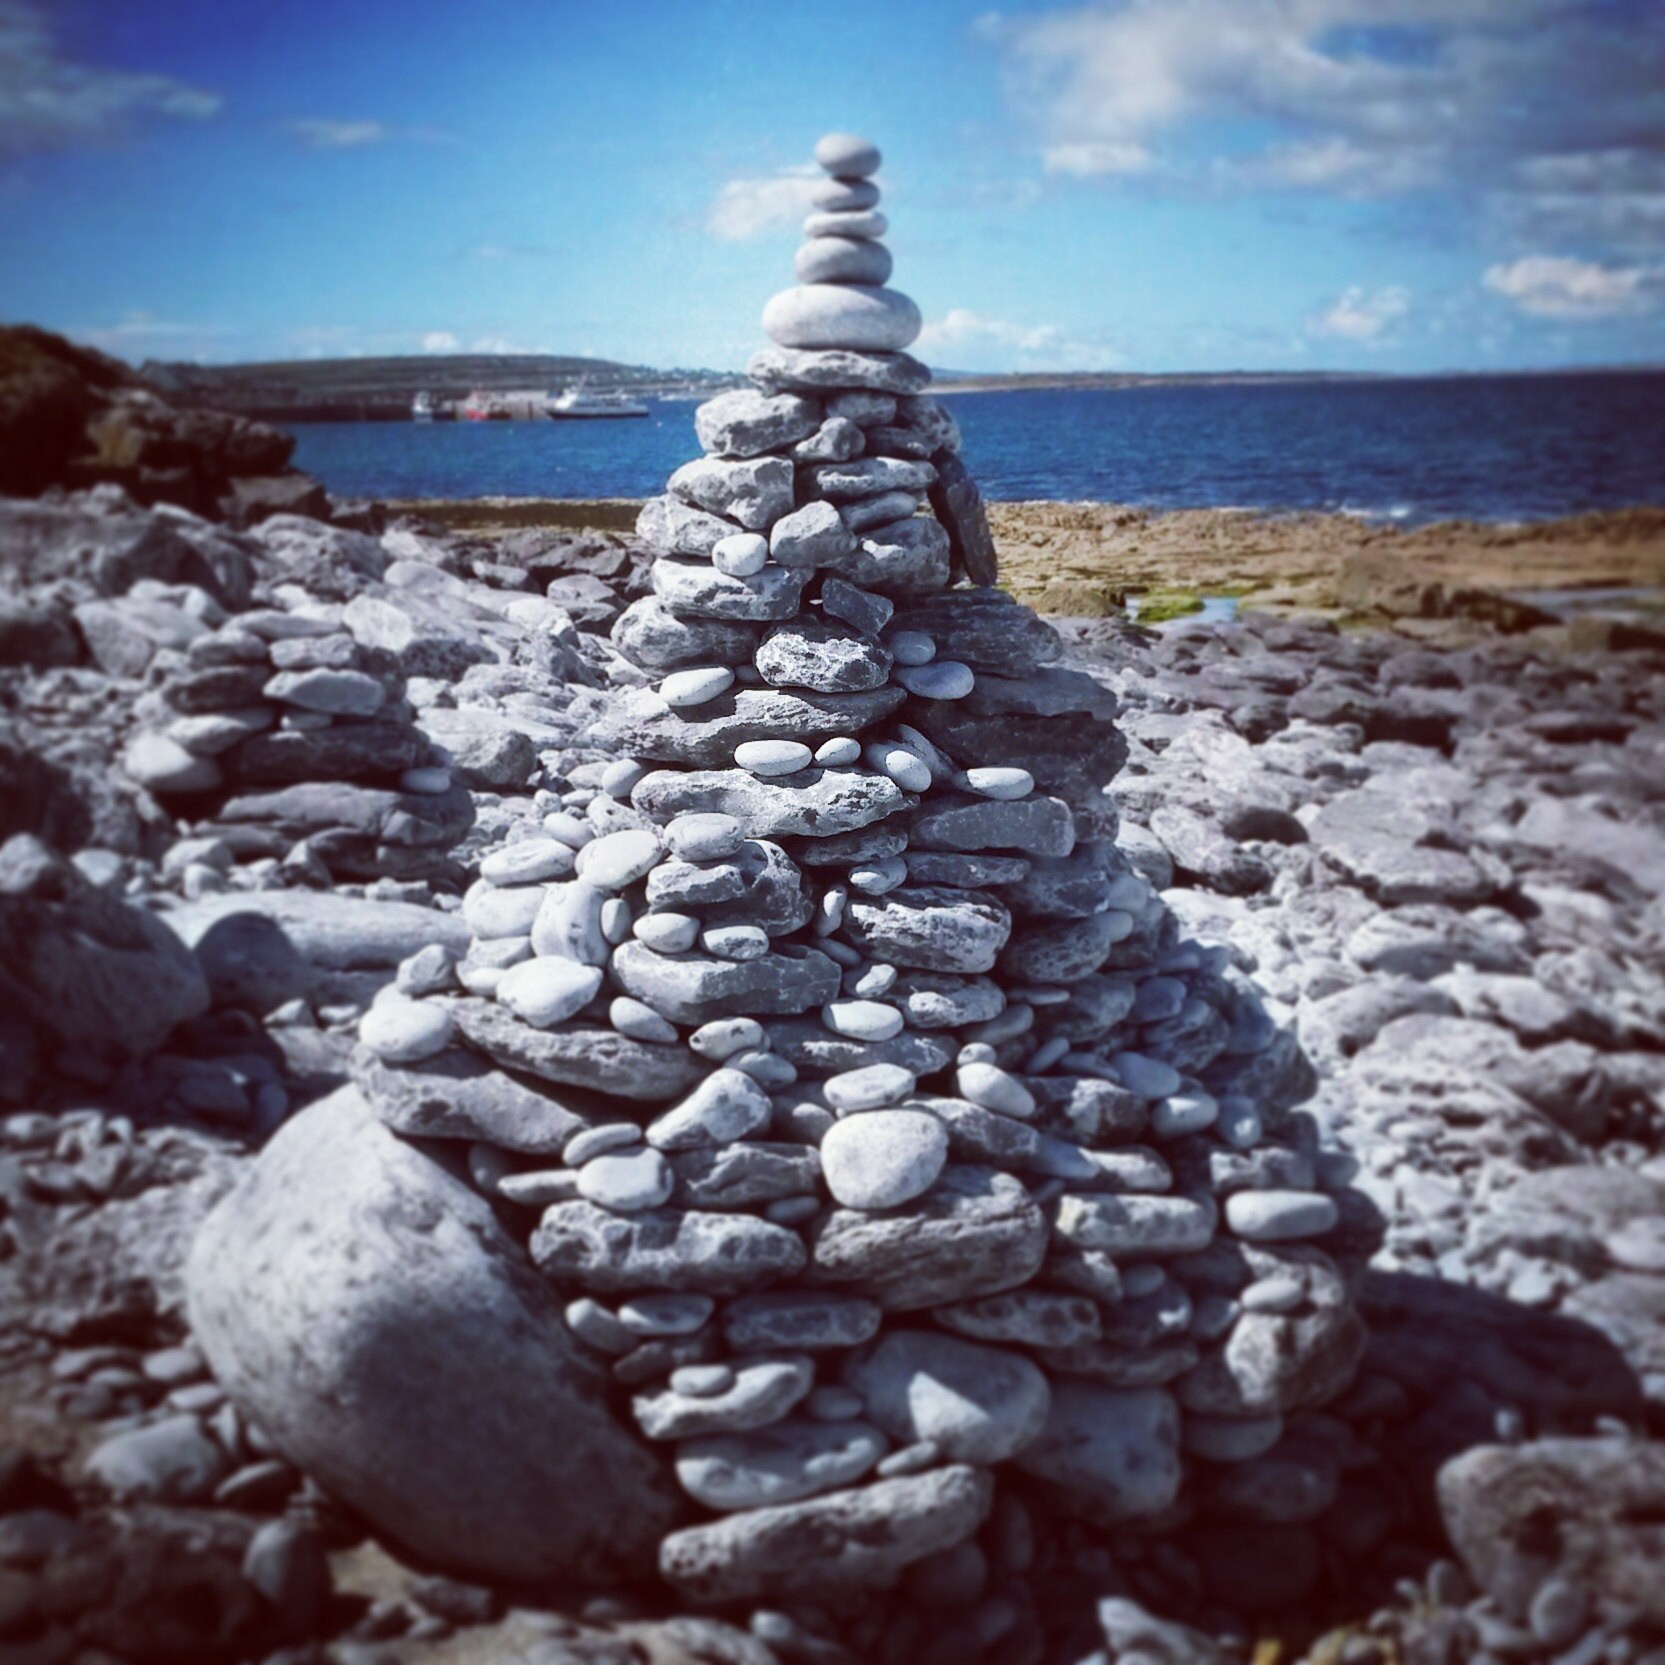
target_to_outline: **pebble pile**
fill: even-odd
[[[383,1121],[405,1135],[466,1141],[473,1182],[522,1224],[533,1261],[564,1295],[567,1325],[608,1367],[636,1428],[665,1454],[700,1518],[663,1538],[661,1572],[688,1597],[723,1602],[888,1582],[902,1566],[968,1541],[994,1507],[996,1471],[1090,1525],[1160,1530],[1184,1522],[1200,1490],[1287,1482],[1282,1419],[1345,1388],[1365,1344],[1343,1272],[1356,1237],[1335,1168],[1289,1105],[1294,1048],[1220,950],[1191,943],[1115,841],[1119,818],[1104,788],[1125,756],[1106,689],[1065,667],[1054,630],[996,588],[993,544],[949,413],[926,393],[915,304],[891,289],[873,146],[838,134],[816,147],[823,169],[792,287],[769,302],[749,388],[707,401],[695,419],[706,455],[679,468],[638,526],[656,553],[652,591],[618,618],[612,641],[643,680],[614,694],[584,739],[616,756],[586,808],[556,810],[486,855],[463,907],[474,945],[459,963],[437,946],[417,956],[363,1018],[356,1081]],[[267,703],[317,687],[322,714],[237,747],[349,745],[396,693],[331,633],[271,642],[242,622],[260,655],[192,675],[235,677]]]
[[[303,594],[295,608],[265,607],[224,616],[151,663],[156,686],[138,709],[142,724],[122,757],[126,773],[172,810],[196,819],[195,832],[219,841],[239,860],[276,859],[317,879],[421,879],[438,875],[474,818],[472,799],[414,720],[398,657],[373,641],[374,615],[366,622],[355,609],[377,604],[313,602]]]

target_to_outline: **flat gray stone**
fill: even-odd
[[[641,1431],[651,1440],[683,1440],[706,1435],[758,1429],[780,1421],[809,1393],[814,1384],[814,1362],[802,1356],[787,1355],[773,1358],[760,1357],[739,1363],[733,1372],[733,1382],[719,1392],[694,1396],[671,1387],[634,1397],[632,1408]]]
[[[671,613],[656,595],[634,600],[616,620],[610,636],[615,647],[634,664],[649,671],[666,672],[690,666],[727,665],[749,661],[759,634],[757,625],[725,619],[681,617]]]
[[[1070,1378],[1053,1382],[1051,1409],[1039,1436],[1017,1459],[1019,1469],[1047,1483],[1068,1509],[1096,1524],[1106,1526],[1162,1513],[1174,1503],[1183,1477],[1178,1447],[1179,1416],[1171,1395],[1158,1389],[1119,1389]]]
[[[813,1196],[819,1187],[820,1165],[815,1148],[796,1144],[766,1143],[749,1139],[719,1148],[677,1152],[669,1158],[678,1183],[674,1197],[677,1207],[716,1210],[750,1208],[787,1198]]]
[[[849,348],[865,351],[897,351],[911,345],[922,328],[921,313],[912,299],[897,291],[872,285],[841,282],[804,284],[776,293],[765,306],[761,320],[766,334],[782,347],[801,349]]]
[[[647,547],[662,555],[679,555],[708,559],[718,542],[742,529],[738,524],[687,503],[668,493],[648,500],[637,517],[636,534]]]
[[[857,540],[833,504],[817,500],[781,518],[771,531],[770,548],[773,559],[782,566],[806,573],[819,569],[839,569],[856,554]]]
[[[872,456],[841,462],[816,465],[809,472],[818,494],[833,503],[847,502],[895,491],[920,492],[935,480],[936,471],[929,463],[903,458]]]
[[[757,351],[747,365],[748,378],[767,392],[791,391],[808,392],[859,390],[900,394],[922,392],[930,383],[930,372],[923,363],[903,352],[873,352],[830,350],[803,350],[775,346]]]
[[[947,534],[938,522],[925,516],[899,519],[860,535],[856,549],[829,568],[857,586],[887,595],[914,596],[938,590],[948,582],[950,557]]]
[[[803,688],[826,694],[862,692],[883,687],[890,676],[891,654],[876,643],[846,629],[810,621],[794,621],[769,630],[755,656],[755,665],[765,681],[776,687]]]
[[[780,1350],[807,1352],[848,1349],[865,1343],[878,1332],[882,1310],[873,1302],[852,1296],[810,1291],[782,1291],[743,1296],[727,1304],[722,1317],[725,1341],[737,1352]]]
[[[651,578],[655,594],[674,613],[683,616],[743,622],[779,621],[793,617],[799,610],[805,575],[780,566],[769,566],[746,578],[723,573],[707,561],[661,557],[652,567]]]
[[[996,849],[1015,850],[1032,857],[1061,857],[1070,855],[1075,843],[1074,825],[1068,804],[1058,798],[1038,795],[1015,801],[996,801],[958,794],[937,794],[915,814],[909,832],[911,849],[968,852]]]
[[[656,771],[645,777],[631,793],[634,806],[661,823],[680,813],[712,811],[733,815],[748,837],[770,839],[792,836],[822,837],[863,828],[903,808],[909,800],[888,777],[862,770],[809,768],[784,779],[762,780],[741,769],[678,772]]]
[[[1019,1353],[931,1332],[902,1330],[888,1332],[872,1352],[847,1368],[845,1381],[862,1396],[868,1417],[903,1445],[930,1440],[951,1460],[991,1465],[1013,1458],[1036,1439],[1047,1419],[1051,1399],[1047,1379],[1035,1364]]]
[[[793,507],[793,464],[784,457],[763,456],[748,460],[731,461],[708,457],[682,464],[669,478],[668,489],[672,495],[693,506],[734,521],[747,531],[763,532]]]
[[[752,389],[739,389],[702,402],[695,410],[695,429],[701,445],[707,452],[726,457],[752,457],[782,449],[814,432],[822,418],[818,402],[790,394],[764,394]]]
[[[1028,1347],[1052,1347],[1084,1345],[1098,1340],[1103,1332],[1098,1303],[1086,1295],[1052,1290],[1022,1289],[973,1301],[947,1304],[934,1310],[932,1318],[946,1329],[967,1339]]]
[[[986,1167],[950,1166],[932,1190],[899,1210],[880,1213],[835,1208],[814,1233],[812,1281],[868,1297],[890,1311],[916,1310],[1012,1289],[1029,1281],[1046,1258],[1047,1220],[1019,1180]]]
[[[750,1215],[661,1209],[621,1217],[584,1200],[554,1204],[546,1212],[530,1243],[533,1260],[550,1280],[600,1294],[663,1290],[721,1295],[738,1294],[802,1271],[808,1256],[797,1234]]]
[[[1069,1193],[1059,1199],[1055,1228],[1060,1239],[1080,1249],[1100,1250],[1118,1256],[1160,1256],[1191,1253],[1206,1247],[1212,1239],[1219,1214],[1212,1198],[1085,1194]]]
[[[992,969],[1011,931],[1011,917],[999,900],[966,891],[921,886],[899,888],[878,899],[852,899],[846,911],[844,932],[877,960],[918,970],[958,973],[982,973]]]
[[[980,676],[990,673],[1013,679],[1024,678],[1062,658],[1063,646],[1056,629],[1005,591],[991,588],[955,588],[904,602],[898,607],[892,628],[920,631],[937,642],[939,655],[966,663]]]
[[[706,1072],[703,1063],[684,1048],[630,1040],[612,1029],[574,1023],[547,1030],[534,1029],[491,1001],[469,998],[451,1002],[452,1016],[458,1030],[472,1047],[509,1069],[562,1085],[591,1088],[620,1097],[649,1102],[667,1100],[690,1088]]]
[[[836,997],[842,974],[835,961],[816,950],[793,943],[749,961],[732,961],[701,954],[661,955],[637,940],[620,945],[613,954],[613,973],[621,988],[673,1022],[695,1026],[738,1012],[758,1015],[795,1013],[813,1009]]]
[[[801,1596],[818,1601],[842,1591],[890,1585],[905,1566],[967,1540],[985,1520],[992,1503],[992,1478],[985,1469],[956,1464],[908,1477],[886,1480],[792,1504],[748,1511],[670,1534],[661,1545],[660,1568],[665,1579],[691,1600],[723,1602]]]
[[[880,1431],[859,1420],[829,1423],[790,1419],[750,1433],[713,1435],[689,1440],[677,1449],[675,1467],[679,1484],[698,1502],[711,1510],[728,1512],[787,1503],[852,1484],[874,1467],[889,1445]]]

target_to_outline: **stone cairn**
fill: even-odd
[[[472,800],[416,724],[396,655],[354,637],[352,609],[304,598],[300,606],[233,613],[152,662],[155,686],[138,708],[141,725],[125,749],[124,770],[170,810],[188,818],[202,837],[219,840],[240,860],[278,859],[305,881],[437,878],[449,868],[451,851],[473,822]]]
[[[1222,1471],[1275,1450],[1286,1415],[1339,1393],[1364,1347],[1341,1270],[1314,1239],[1344,1235],[1311,1130],[1287,1109],[1294,1050],[1220,951],[1181,941],[1166,907],[1115,844],[1116,815],[1103,787],[1124,756],[1107,691],[1060,659],[1055,632],[996,588],[994,547],[950,415],[925,392],[930,373],[904,351],[921,328],[915,303],[891,289],[873,146],[835,134],[816,147],[823,168],[792,287],[769,301],[749,388],[708,400],[695,419],[707,455],[678,469],[638,527],[657,552],[652,595],[630,606],[612,636],[642,684],[615,692],[585,738],[616,756],[589,804],[557,811],[485,857],[464,905],[475,945],[460,965],[431,949],[363,1017],[357,1082],[383,1119],[404,1135],[469,1139],[473,1181],[522,1226],[534,1263],[567,1299],[566,1324],[610,1369],[640,1434],[662,1446],[700,1519],[663,1537],[659,1570],[687,1597],[722,1602],[862,1586],[968,1539],[991,1512],[995,1472],[1093,1525],[1180,1525]],[[318,674],[315,650],[285,645],[283,684]]]

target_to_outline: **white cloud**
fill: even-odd
[[[1568,257],[1533,255],[1487,268],[1482,280],[1485,288],[1504,297],[1529,316],[1567,320],[1590,320],[1638,313],[1651,309],[1658,301],[1663,273],[1638,266],[1618,268]]]
[[[76,62],[62,56],[40,9],[21,0],[0,0],[0,155],[100,145],[119,139],[135,119],[148,116],[198,122],[215,116],[223,106],[220,95],[164,75],[128,73]]]
[[[809,193],[820,175],[819,169],[805,169],[766,178],[731,180],[723,186],[707,214],[707,229],[713,236],[726,241],[745,241],[791,227],[810,209]]]
[[[1403,287],[1394,286],[1372,291],[1355,286],[1349,288],[1329,307],[1308,321],[1306,333],[1316,338],[1336,339],[1364,345],[1382,344],[1411,309],[1409,295]]]
[[[1052,175],[1140,180],[1146,188],[1295,191],[1359,198],[1444,190],[1460,203],[1502,212],[1510,225],[1544,212],[1665,244],[1665,31],[1615,16],[1588,0],[1093,0],[977,19],[971,32],[997,52],[1011,105],[1032,129],[1043,168]],[[1567,157],[1605,158],[1598,168],[1555,162]]]
[[[423,335],[421,343],[423,353],[435,354],[452,353],[461,351],[461,341],[452,331],[432,331]]]
[[[1129,175],[1147,171],[1152,163],[1151,153],[1145,146],[1129,141],[1094,141],[1065,143],[1049,146],[1042,151],[1043,166],[1047,173],[1083,177]]]
[[[286,123],[288,131],[310,150],[347,150],[382,144],[393,135],[385,123],[370,119],[345,120],[321,118],[301,118]]]
[[[1083,370],[1109,368],[1120,362],[1119,355],[1102,341],[1076,336],[1054,324],[1028,325],[998,318],[959,307],[924,325],[914,349],[941,360],[958,361],[957,367],[987,370],[1010,368],[1021,370],[1062,369]]]
[[[935,352],[971,344],[997,344],[1024,353],[1039,353],[1056,344],[1063,332],[1054,325],[1025,326],[985,316],[969,309],[957,308],[949,311],[942,319],[926,323],[918,338],[918,348]]]

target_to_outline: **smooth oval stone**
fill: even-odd
[[[600,783],[602,792],[622,802],[627,799],[634,786],[649,772],[648,766],[633,758],[619,758],[608,765],[603,772]]]
[[[618,1122],[604,1124],[582,1130],[566,1143],[561,1152],[562,1160],[570,1167],[576,1168],[597,1157],[642,1144],[642,1129],[634,1123]]]
[[[480,864],[480,877],[495,886],[525,885],[570,877],[574,870],[575,852],[554,838],[538,837],[523,840],[500,849],[483,858]]]
[[[759,533],[745,532],[724,537],[715,544],[712,551],[712,561],[719,571],[735,577],[749,577],[759,572],[766,563],[768,554],[768,540]]]
[[[767,1039],[762,1025],[754,1018],[742,1016],[714,1020],[700,1026],[688,1038],[689,1047],[700,1055],[719,1062],[741,1052],[765,1046]]]
[[[853,177],[836,177],[814,183],[810,192],[810,202],[815,209],[831,212],[842,212],[868,209],[876,206],[880,199],[880,188],[869,179]]]
[[[700,922],[694,916],[673,912],[647,914],[636,919],[632,928],[632,935],[639,941],[658,952],[668,954],[682,953],[691,950],[698,938]]]
[[[881,1109],[848,1116],[829,1129],[819,1146],[823,1173],[832,1197],[843,1206],[867,1210],[896,1207],[923,1194],[938,1180],[948,1156],[947,1128],[934,1116],[924,1111]]]
[[[968,666],[958,661],[941,660],[920,666],[897,666],[893,672],[893,679],[919,698],[943,700],[956,700],[968,697],[975,685],[974,674]]]
[[[1112,1055],[1110,1062],[1123,1085],[1140,1097],[1156,1099],[1166,1098],[1180,1090],[1183,1079],[1171,1065],[1140,1053],[1122,1052]]]
[[[891,651],[896,664],[906,666],[921,666],[929,663],[935,658],[937,649],[934,639],[924,632],[904,629],[896,631],[887,638],[885,644]]]
[[[616,946],[629,939],[635,914],[628,901],[623,896],[612,896],[604,902],[600,911],[600,923],[603,936],[609,945]]]
[[[504,972],[497,985],[497,999],[534,1028],[550,1028],[574,1016],[598,994],[603,976],[601,968],[554,955],[525,960]]]
[[[466,893],[462,910],[463,918],[477,939],[489,940],[524,936],[529,933],[547,894],[540,884],[497,888],[487,884],[476,884]]]
[[[1158,1103],[1151,1114],[1150,1130],[1157,1138],[1175,1138],[1202,1131],[1214,1124],[1219,1114],[1218,1102],[1210,1095],[1198,1089],[1172,1095]]]
[[[880,1431],[861,1421],[826,1422],[789,1420],[745,1434],[716,1435],[684,1442],[678,1447],[675,1467],[679,1484],[698,1502],[712,1510],[729,1512],[785,1504],[852,1484],[874,1467],[889,1445]]]
[[[860,742],[851,736],[836,736],[824,742],[814,753],[814,761],[822,767],[846,767],[860,760],[862,750]]]
[[[984,766],[966,770],[965,783],[968,790],[980,796],[999,801],[1010,801],[1029,796],[1034,790],[1034,780],[1029,771],[1015,766]]]
[[[735,683],[734,671],[728,667],[712,666],[675,671],[666,676],[659,685],[658,693],[669,707],[679,709],[701,706],[725,693]]]
[[[850,1039],[877,1042],[889,1040],[901,1032],[904,1022],[903,1013],[892,1005],[868,1000],[833,1001],[822,1008],[821,1017],[826,1029]]]
[[[874,209],[846,212],[819,212],[808,214],[802,224],[803,235],[808,240],[833,237],[857,240],[862,239],[877,240],[883,237],[888,229],[888,220],[882,212]]]
[[[689,1335],[701,1329],[711,1318],[715,1310],[715,1302],[711,1296],[692,1292],[662,1292],[638,1295],[623,1302],[618,1309],[618,1320],[634,1335],[650,1337]]]
[[[668,1162],[658,1150],[644,1147],[630,1152],[603,1154],[584,1164],[578,1174],[578,1191],[583,1198],[604,1208],[618,1212],[636,1212],[656,1208],[667,1202],[674,1188],[675,1178]]]
[[[795,276],[804,284],[839,283],[883,285],[893,273],[894,261],[889,249],[876,239],[841,236],[819,236],[808,239],[797,250],[794,261]]]
[[[754,961],[768,953],[770,944],[768,934],[762,927],[748,924],[708,928],[702,932],[701,945],[707,953],[718,959],[739,962]]]
[[[767,778],[792,774],[808,766],[813,761],[813,753],[808,746],[796,741],[776,740],[745,741],[735,748],[734,762],[738,767],[760,777]]]
[[[881,164],[881,153],[875,145],[858,135],[845,132],[831,132],[817,140],[813,158],[827,173],[841,179],[865,179],[877,172]]]
[[[1333,1198],[1323,1193],[1286,1190],[1237,1192],[1225,1200],[1225,1217],[1228,1227],[1235,1235],[1252,1241],[1275,1242],[1319,1236],[1333,1228],[1339,1217],[1339,1210]]]
[[[596,838],[579,853],[576,864],[579,875],[589,884],[608,891],[621,890],[643,878],[661,860],[662,848],[658,833],[642,828],[628,828]]]
[[[779,345],[790,348],[848,348],[877,351],[903,350],[918,336],[923,323],[916,303],[900,292],[877,286],[842,284],[807,284],[779,292],[766,305],[762,319],[764,331]]]
[[[383,1063],[400,1064],[420,1062],[441,1052],[451,1040],[453,1021],[449,1010],[443,1003],[412,1000],[400,997],[383,1000],[374,1005],[364,1015],[359,1024],[359,1040]]]
[[[881,1063],[839,1073],[823,1083],[823,1092],[828,1104],[843,1112],[866,1112],[895,1105],[912,1094],[918,1081],[914,1073],[897,1064]]]
[[[905,791],[920,793],[927,791],[932,783],[932,775],[928,764],[916,753],[903,746],[881,742],[868,746],[866,753],[870,765],[893,780]]]
[[[610,1003],[608,1011],[609,1021],[617,1032],[631,1039],[650,1043],[673,1044],[678,1040],[678,1031],[671,1023],[642,1002],[629,996],[618,996]]]
[[[718,812],[693,812],[675,817],[665,829],[665,840],[672,854],[682,861],[720,861],[738,854],[746,839],[736,817]]]
[[[1034,1097],[1025,1085],[990,1059],[965,1060],[962,1053],[962,1059],[956,1074],[956,1086],[962,1097],[987,1109],[1023,1119],[1033,1116],[1036,1108]]]
[[[726,1364],[710,1364],[682,1366],[672,1372],[669,1378],[669,1386],[673,1392],[694,1398],[709,1398],[727,1392],[734,1384],[736,1379],[734,1370]]]

